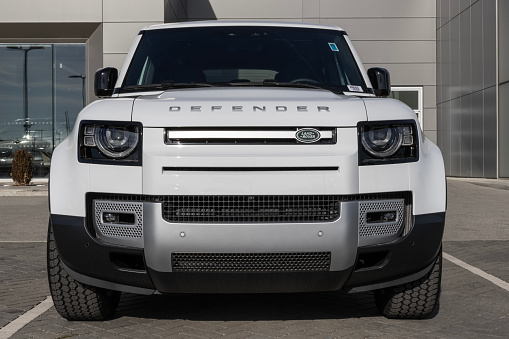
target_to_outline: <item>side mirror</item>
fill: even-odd
[[[391,84],[390,83],[390,74],[386,69],[382,68],[370,68],[367,73],[373,87],[376,96],[387,97],[390,93]]]
[[[103,68],[96,71],[95,75],[94,84],[94,91],[96,96],[101,98],[106,97],[110,97],[113,93],[116,82],[118,78],[118,71],[116,68],[108,67],[107,68]]]

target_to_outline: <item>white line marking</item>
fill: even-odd
[[[449,261],[475,274],[489,281],[507,291],[509,291],[509,283],[502,280],[477,268],[466,263],[446,253],[443,253],[443,257]]]
[[[4,327],[0,329],[0,339],[5,339],[9,338],[13,335],[23,327],[42,314],[46,311],[53,306],[53,300],[49,295],[46,299],[33,308],[17,318],[13,321],[8,324]]]

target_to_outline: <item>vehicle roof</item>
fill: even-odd
[[[330,25],[308,24],[306,23],[290,22],[262,21],[191,21],[187,22],[184,22],[161,24],[147,26],[142,28],[141,31],[150,30],[154,30],[174,28],[203,27],[226,26],[249,26],[272,27],[288,27],[301,28],[320,29],[324,29],[340,31],[345,31],[341,28],[336,26]]]

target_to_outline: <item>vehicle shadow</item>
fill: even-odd
[[[276,294],[183,294],[143,296],[123,293],[118,309],[113,318],[119,318],[124,316],[153,319],[185,319],[197,321],[239,321],[325,319],[339,319],[380,316],[374,302],[372,292],[349,294],[343,291],[335,292]]]

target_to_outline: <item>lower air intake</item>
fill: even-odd
[[[379,244],[389,242],[398,238],[403,231],[405,223],[405,199],[392,199],[390,200],[364,201],[359,201],[359,246],[365,246]],[[393,217],[386,219],[378,218],[387,213]]]
[[[339,218],[340,210],[340,196],[321,196],[167,196],[163,197],[163,216],[166,221],[177,223],[268,223],[309,222],[330,222]]]
[[[278,253],[172,253],[172,262],[173,272],[296,272],[319,271],[329,271],[331,256],[331,252],[284,252]]]
[[[94,200],[95,224],[98,232],[102,235],[110,237],[127,238],[142,238],[143,232],[143,204],[139,202],[124,202],[104,201]],[[116,224],[107,223],[103,219],[103,213],[124,213],[133,215],[133,224],[124,224],[120,223]]]
[[[404,199],[399,199],[397,200],[365,201],[359,202],[359,236],[362,237],[390,236],[395,235],[399,232],[403,224],[404,214]],[[367,214],[370,212],[384,212],[386,211],[395,211],[396,216],[395,220],[386,222],[369,223],[367,220]]]

